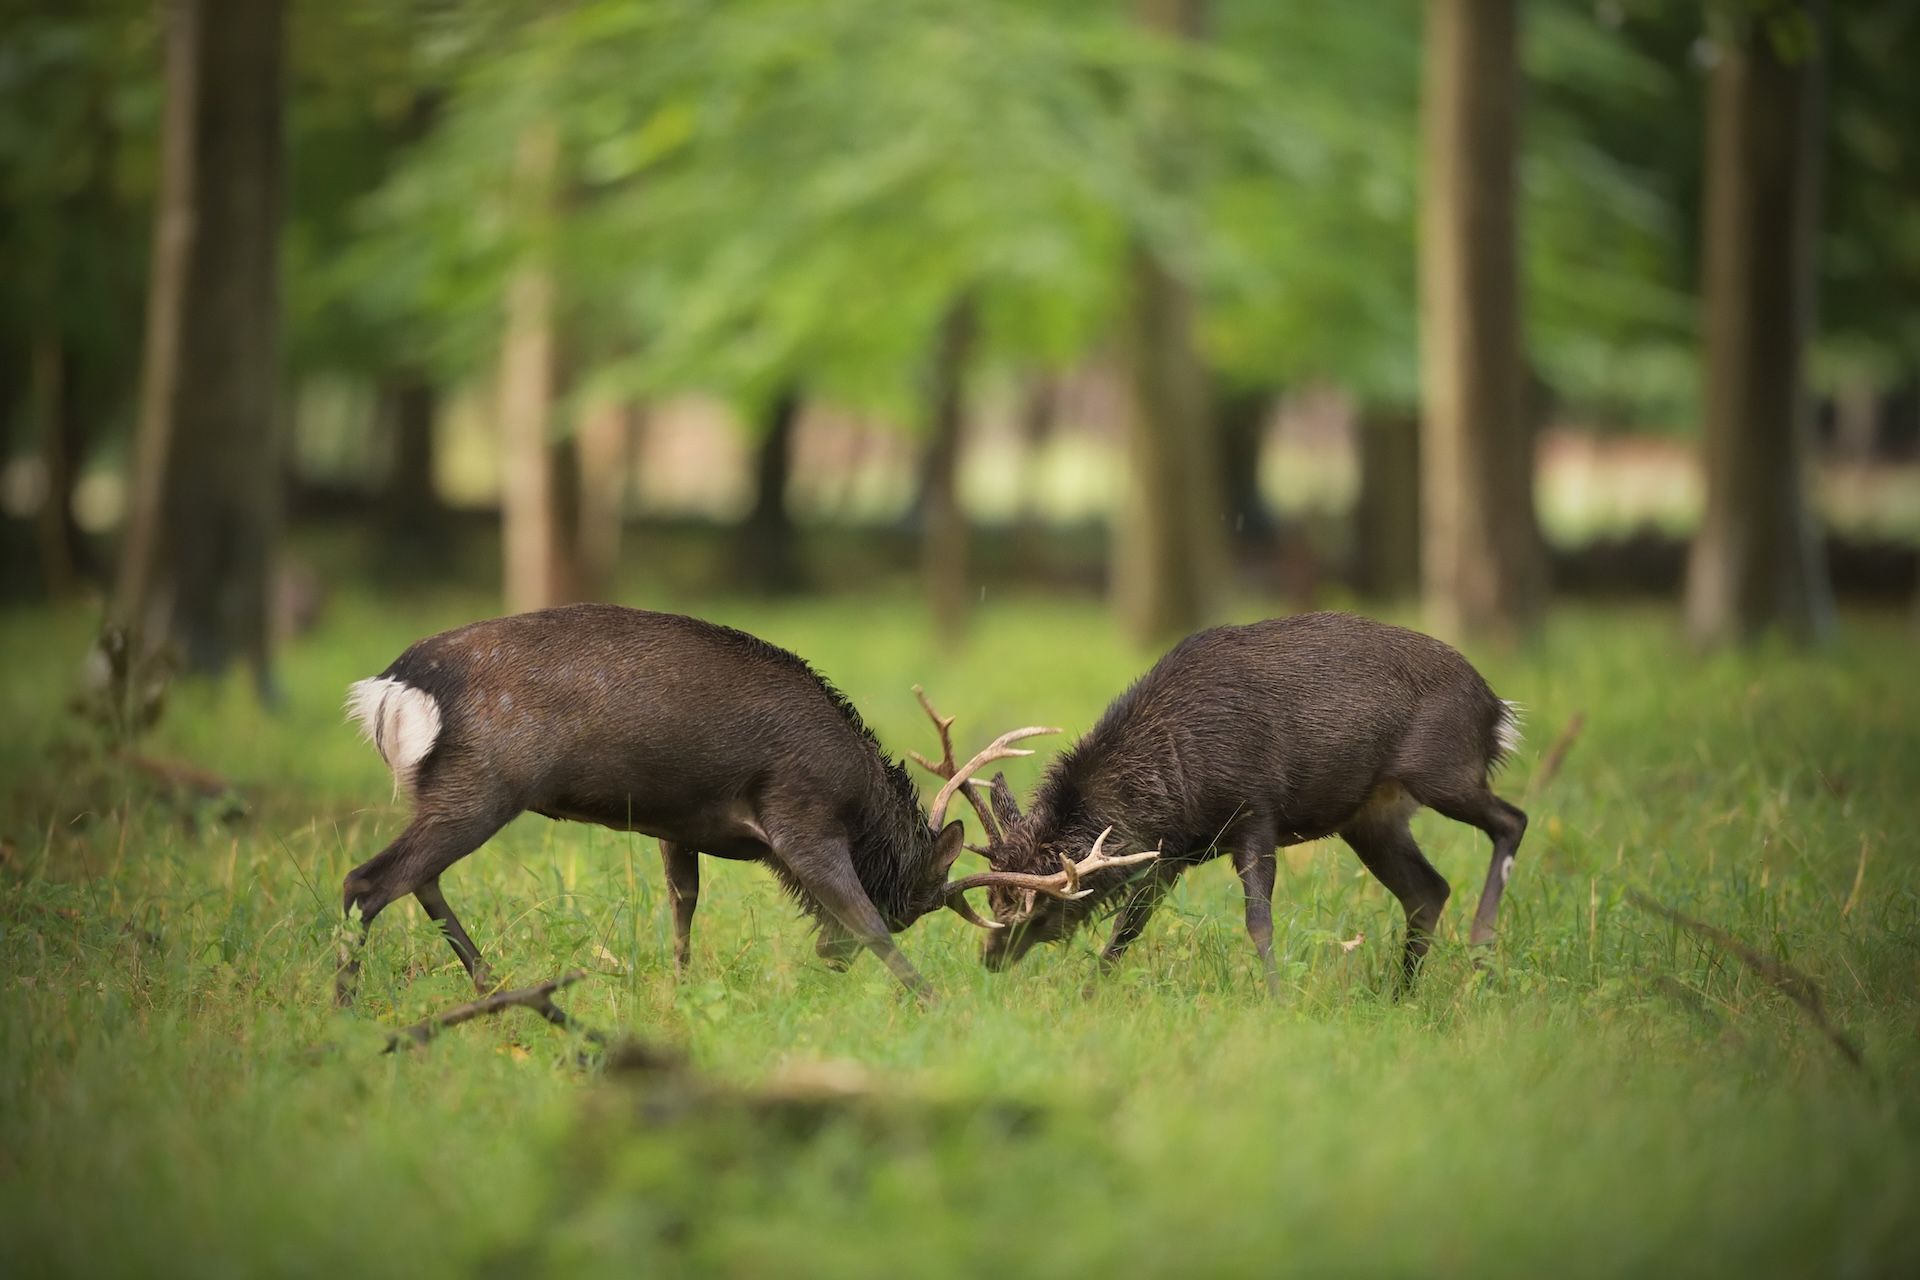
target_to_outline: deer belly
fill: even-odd
[[[650,836],[719,857],[754,860],[769,852],[759,839],[757,828],[740,814],[723,809],[719,811],[690,809],[636,796],[571,796],[554,797],[550,802],[531,807],[536,812],[553,819],[582,822]]]

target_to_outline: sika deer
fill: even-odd
[[[1451,890],[1413,841],[1408,820],[1422,804],[1489,834],[1493,858],[1470,933],[1473,944],[1491,943],[1497,910],[1528,818],[1490,790],[1488,777],[1518,743],[1518,716],[1455,649],[1419,633],[1344,614],[1320,613],[1199,632],[1178,645],[1111,705],[1093,729],[1050,767],[1024,817],[1001,776],[994,778],[986,855],[995,871],[949,884],[953,892],[985,884],[998,930],[986,940],[982,961],[996,971],[1018,962],[1035,943],[1061,941],[1109,902],[1119,906],[1114,931],[1101,956],[1102,972],[1111,968],[1140,934],[1160,898],[1184,870],[1219,854],[1230,855],[1245,891],[1246,926],[1273,989],[1279,980],[1272,952],[1271,895],[1276,875],[1275,848],[1338,833],[1401,904],[1408,919],[1401,984],[1412,983]],[[1017,873],[1046,873],[1105,834],[1162,850],[1163,857],[1139,879],[1104,870],[1080,878],[1082,893],[1073,898],[1017,881]]]
[[[997,759],[1030,753],[1009,744],[1050,730],[1030,726],[1003,735],[951,776],[927,814],[902,765],[888,759],[849,702],[799,657],[746,633],[686,617],[604,605],[577,605],[473,623],[415,643],[379,676],[353,685],[347,705],[412,801],[413,818],[399,838],[343,881],[344,908],[368,926],[389,903],[411,892],[435,922],[482,993],[493,986],[488,967],[440,890],[440,875],[524,810],[658,837],[674,912],[676,964],[685,968],[699,886],[698,854],[765,863],[819,924],[818,953],[840,968],[865,944],[907,987],[925,997],[928,986],[889,937],[943,904],[972,915],[963,898],[945,891],[948,870],[961,848],[961,823],[943,823],[947,804],[972,772]],[[336,996],[348,1003],[358,950],[343,956]]]

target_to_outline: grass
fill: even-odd
[[[489,611],[478,596],[383,599],[347,594],[283,657],[288,706],[263,714],[243,683],[180,688],[146,750],[235,778],[250,812],[169,800],[102,754],[63,706],[92,623],[83,612],[0,616],[0,1087],[0,1264],[8,1273],[383,1274],[604,1270],[731,1274],[1512,1274],[1914,1274],[1920,1256],[1920,896],[1911,803],[1920,779],[1920,689],[1901,622],[1854,616],[1833,652],[1689,656],[1663,612],[1564,610],[1530,652],[1473,655],[1501,693],[1529,705],[1531,738],[1501,784],[1535,819],[1504,907],[1498,960],[1476,971],[1461,942],[1487,859],[1482,837],[1425,814],[1415,829],[1457,896],[1417,994],[1388,997],[1399,910],[1337,841],[1287,852],[1275,907],[1285,998],[1269,1000],[1240,926],[1237,883],[1218,863],[1186,878],[1117,975],[1084,997],[1098,936],[1037,953],[1007,976],[980,971],[971,929],[943,913],[902,940],[944,999],[930,1012],[909,1005],[871,957],[843,976],[818,967],[807,931],[759,868],[707,862],[692,975],[675,981],[659,864],[651,840],[524,817],[448,876],[448,894],[497,965],[526,982],[580,966],[594,973],[563,1000],[582,1021],[682,1047],[702,1073],[745,1090],[818,1062],[857,1062],[886,1106],[813,1129],[697,1109],[672,1119],[643,1084],[579,1065],[576,1043],[522,1013],[460,1027],[416,1054],[379,1057],[383,1029],[466,998],[464,975],[410,901],[375,926],[359,1011],[336,1015],[328,1001],[340,876],[396,833],[404,817],[379,761],[338,718],[343,686],[384,666],[411,638]],[[1019,599],[985,607],[963,656],[941,655],[910,600],[705,607],[803,653],[840,684],[895,753],[929,744],[909,686],[925,682],[966,743],[1033,720],[1082,729],[1145,663],[1089,604]],[[1722,950],[1627,904],[1631,888],[1706,920],[1808,972],[1870,1065],[1855,1072],[1789,1002]],[[1522,800],[1549,740],[1579,710],[1587,725],[1551,784]]]

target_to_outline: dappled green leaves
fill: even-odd
[[[157,29],[151,6],[135,0],[17,0],[4,6],[5,34],[0,43],[0,202],[0,331],[18,342],[55,341],[78,353],[89,376],[124,379],[132,363],[132,347],[151,231],[146,204],[155,183],[160,96]]]
[[[1105,0],[733,0],[559,0],[533,5],[484,0],[333,4],[301,0],[292,7],[287,270],[288,349],[298,372],[380,378],[397,365],[430,367],[452,383],[485,376],[499,338],[505,279],[527,248],[548,250],[562,287],[565,345],[576,391],[714,391],[749,408],[784,384],[901,422],[918,418],[918,382],[938,320],[962,294],[978,299],[983,376],[1008,379],[1081,361],[1111,343],[1123,297],[1127,246],[1143,240],[1194,281],[1205,357],[1230,381],[1259,388],[1328,380],[1377,403],[1416,400],[1419,83],[1423,8],[1412,0],[1342,7],[1215,0],[1203,42],[1161,37]],[[1614,420],[1689,420],[1695,392],[1702,69],[1713,57],[1711,26],[1757,6],[1551,0],[1526,7],[1522,226],[1530,356],[1563,399]],[[135,0],[19,2],[0,59],[0,87],[32,108],[0,118],[0,217],[11,251],[0,264],[0,311],[15,334],[50,329],[95,359],[96,382],[130,390],[138,342],[160,99],[157,13]],[[1820,372],[1830,379],[1894,380],[1920,349],[1909,297],[1920,274],[1910,77],[1899,60],[1914,31],[1900,4],[1835,7]],[[514,141],[532,121],[549,121],[562,139],[566,188],[551,219],[532,227],[508,199]]]

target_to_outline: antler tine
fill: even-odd
[[[1077,875],[1084,875],[1091,871],[1138,864],[1157,859],[1160,855],[1160,848],[1115,857],[1104,854],[1104,846],[1114,829],[1110,824],[1096,839],[1088,856],[1073,865]]]
[[[954,722],[954,717],[939,715],[921,685],[913,685],[913,691],[922,708],[936,728],[942,746],[942,760],[937,764],[917,752],[909,751],[908,756],[923,768],[944,780],[951,780],[956,774],[950,730]],[[990,844],[1001,842],[1003,835],[993,817],[990,806],[968,788],[965,795],[977,815]],[[943,824],[945,807],[943,802],[933,817],[931,824],[936,831]]]
[[[943,738],[946,730],[950,729],[954,721],[954,717],[942,717],[932,705],[922,686],[917,684],[912,686],[912,690],[923,709],[926,713],[942,731]]]
[[[930,824],[937,829],[943,824],[946,808],[955,793],[963,790],[986,822],[987,806],[966,784],[971,775],[986,765],[1002,759],[1031,755],[1031,750],[1011,747],[1013,742],[1041,735],[1060,733],[1057,727],[1029,726],[1004,733],[953,773],[935,798],[930,809]]]
[[[1048,875],[995,871],[980,873],[947,883],[946,892],[951,899],[977,887],[1002,886],[1021,888],[1065,900],[1074,900],[1089,896],[1094,891],[1080,887],[1081,878],[1091,872],[1140,864],[1161,857],[1159,848],[1114,857],[1104,853],[1104,845],[1114,829],[1109,825],[1098,837],[1088,855],[1076,862],[1061,854],[1062,870]]]
[[[950,896],[959,896],[972,889],[984,887],[1000,886],[1026,889],[1064,900],[1077,900],[1091,895],[1092,889],[1069,891],[1064,887],[1063,873],[1039,874],[989,871],[948,882],[944,891]]]
[[[912,690],[923,710],[934,725],[939,736],[942,749],[942,758],[938,765],[917,751],[908,751],[909,757],[929,772],[944,779],[951,777],[954,763],[950,731],[954,722],[952,717],[942,717],[932,705],[921,685],[913,685]]]
[[[1002,929],[1006,926],[1000,922],[986,919],[977,914],[968,902],[964,895],[952,895],[945,900],[948,908],[970,923],[982,928],[990,930]]]

